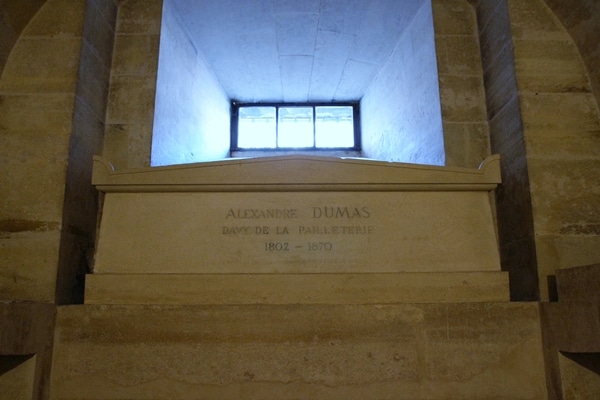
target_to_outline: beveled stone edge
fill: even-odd
[[[85,304],[170,304],[174,305],[197,304],[386,304],[407,303],[503,302],[509,302],[508,273],[503,271],[485,272],[471,272],[351,273],[245,274],[91,274],[87,275]],[[327,291],[317,290],[319,283],[327,287]]]
[[[92,183],[102,192],[235,192],[258,191],[264,192],[287,191],[412,191],[416,190],[433,191],[492,191],[501,182],[500,169],[500,156],[492,155],[482,162],[478,169],[457,168],[356,159],[299,155],[228,160],[116,171],[110,162],[98,156],[94,156],[94,163]]]

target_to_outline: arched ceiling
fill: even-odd
[[[567,2],[563,0],[544,0],[565,27],[577,46],[581,54],[589,74],[594,94],[599,105],[600,105],[600,1],[596,0],[576,0]]]
[[[39,10],[46,0],[0,0],[0,75],[1,75],[11,50],[22,32],[29,22]]]
[[[598,30],[600,26],[600,3],[596,0],[573,0],[566,3],[560,0],[544,0],[556,14],[558,18],[567,29],[579,47],[591,78],[596,97],[600,103],[600,51],[600,43]],[[3,69],[12,48],[25,27],[41,7],[48,0],[1,0],[0,5],[0,75]],[[204,0],[177,0],[177,3],[202,3],[217,6],[222,1]],[[338,3],[345,3],[344,9],[350,10],[356,3],[360,5],[368,1],[353,0],[343,1]],[[282,0],[281,5],[298,3],[300,1]],[[114,0],[118,5],[130,0]],[[224,4],[233,0],[222,0]],[[192,13],[188,19],[197,14]],[[189,6],[182,6],[183,10]],[[98,0],[102,1],[114,1],[112,0]],[[592,46],[588,45],[591,40]],[[316,49],[314,55],[318,54]],[[227,71],[233,69],[228,67]],[[468,0],[472,2],[478,0]],[[310,0],[306,3],[311,4]]]
[[[263,101],[305,102],[310,101],[344,101],[359,100],[373,79],[390,56],[403,31],[426,0],[255,0],[165,0],[171,3],[196,48],[199,49],[231,99],[250,102]]]

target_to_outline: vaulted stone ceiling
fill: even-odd
[[[403,31],[426,0],[220,0],[170,0],[194,45],[203,55],[231,99],[250,102],[263,101],[305,102],[310,101],[346,101],[359,100],[375,76],[390,56]]]

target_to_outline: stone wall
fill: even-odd
[[[46,398],[54,304],[75,301],[76,276],[89,267],[84,255],[93,238],[95,201],[89,186],[89,156],[103,147],[104,156],[121,168],[147,166],[150,162],[162,0],[123,0],[116,26],[110,0],[3,0],[0,4],[0,286],[1,315],[0,354],[26,358],[37,353],[35,392]],[[541,298],[550,298],[546,280],[559,268],[598,261],[599,213],[598,204],[598,105],[600,76],[598,43],[599,5],[593,0],[470,1],[477,11],[492,151],[502,153],[504,182],[498,196],[501,246],[505,267],[511,269],[513,299],[539,299],[537,264],[540,268]],[[471,166],[487,153],[486,128],[481,115],[481,90],[472,31],[473,13],[462,0],[435,0],[433,6],[447,164]],[[590,376],[581,378],[579,372],[568,378],[570,387],[583,386]],[[110,30],[118,31],[113,62],[110,57]],[[109,100],[104,101],[109,65],[112,77]],[[109,125],[102,126],[105,106]],[[448,342],[438,349],[451,352]]]
[[[598,196],[598,169],[600,118],[588,74],[577,47],[557,18],[542,0],[523,2],[513,1],[501,2],[481,0],[477,5],[491,137],[492,151],[503,156],[503,185],[497,193],[500,243],[504,269],[511,271],[511,290],[513,299],[526,300],[553,298],[553,276],[556,269],[588,264],[600,260],[598,231],[600,212],[593,198]]]
[[[175,1],[164,1],[163,12],[154,119],[151,162],[153,166],[217,160],[229,157],[230,143],[230,108],[229,99],[205,60],[200,50],[192,42],[181,22]]]
[[[45,3],[26,28],[11,53],[0,79],[0,151],[3,172],[0,176],[2,191],[0,198],[0,229],[2,237],[0,244],[0,296],[3,301],[31,301],[54,302],[60,238],[62,231],[65,184],[80,59],[85,11],[85,0],[53,0]]]
[[[299,399],[437,399],[485,399],[538,400],[547,399],[543,370],[538,305],[518,303],[467,303],[431,304],[344,305],[309,304],[176,306],[155,305],[139,306],[89,305],[61,308],[58,312],[52,383],[52,398],[89,400],[112,399]]]
[[[98,209],[98,194],[91,184],[93,154],[101,154],[104,136],[106,108],[117,12],[117,7],[112,1],[96,0],[87,0],[86,5],[85,16],[78,75],[70,139],[66,177],[60,250],[56,289],[56,301],[60,304],[67,304],[82,301],[84,276],[91,271]]]
[[[0,301],[0,391],[4,399],[47,399],[50,391],[50,375],[52,360],[52,347],[54,335],[56,307],[52,304],[32,303],[9,304]]]
[[[598,45],[598,38],[600,35],[600,2],[593,0],[581,0],[565,2],[560,0],[545,0],[545,2],[551,9],[571,36],[579,51],[585,64],[590,78],[590,82],[597,101],[600,104],[600,49]]]
[[[541,299],[553,297],[547,287],[549,277],[555,275],[555,269],[591,264],[600,260],[600,205],[597,200],[600,194],[600,115],[587,72],[576,45],[543,0],[524,2],[513,0],[508,2],[514,48],[516,72],[523,125],[523,133],[530,179],[537,260]]]
[[[363,155],[366,157],[392,161],[444,165],[444,153],[440,102],[431,7],[430,2],[425,2],[405,29],[389,59],[367,90],[361,102],[361,120]]]
[[[434,0],[433,5],[433,15],[442,112],[446,165],[474,168],[490,154],[489,133],[485,101],[485,95],[480,54],[476,12],[472,5],[465,0]]]
[[[0,222],[3,239],[0,246],[3,295],[8,300],[55,302],[72,302],[77,276],[86,272],[85,252],[93,248],[97,207],[97,195],[91,184],[91,156],[101,152],[117,5],[109,1],[99,0],[79,1],[53,0],[46,2],[26,28],[7,61],[0,80],[0,103],[2,156],[5,172],[0,179],[7,191],[0,209]]]
[[[2,71],[7,61],[13,47],[26,26],[32,18],[39,10],[46,0],[32,0],[25,2],[21,0],[4,0],[0,6],[0,72]]]
[[[119,8],[116,32],[106,123],[106,130],[103,155],[118,168],[150,166],[150,160],[154,114],[162,10],[163,0],[124,0]]]
[[[505,2],[492,0],[479,0],[476,6],[487,107],[487,118],[489,122],[491,152],[502,156],[502,185],[496,190],[499,242],[503,269],[510,272],[511,290],[511,297],[516,300],[534,300],[538,298],[538,283],[531,202],[529,191],[529,176],[523,136],[523,124],[521,119],[513,49],[508,11]]]
[[[23,29],[19,39],[13,42],[11,37],[0,41],[10,52],[0,78],[0,183],[0,301],[0,362],[1,369],[0,391],[10,397],[24,394],[42,399],[48,398],[54,322],[55,304],[81,301],[81,279],[86,270],[85,253],[93,247],[97,209],[97,192],[91,187],[91,156],[101,151],[104,119],[117,5],[108,0],[50,0],[45,2],[27,2],[22,14],[17,13],[5,21],[21,23],[14,30]],[[31,21],[21,21],[19,17],[25,18],[40,8]],[[8,12],[15,5],[8,1]]]

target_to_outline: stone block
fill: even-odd
[[[522,115],[526,130],[531,129],[542,129],[572,131],[597,131],[600,126],[600,117],[594,96],[590,93],[572,93],[567,96],[560,93],[521,93]]]
[[[129,153],[128,138],[129,134],[127,128],[130,126],[127,124],[107,124],[105,128],[105,134],[102,154],[106,157],[112,160],[111,162],[115,167],[120,169],[129,167],[128,154]],[[146,133],[151,137],[152,130]],[[142,129],[138,129],[138,133],[142,131]],[[148,155],[150,154],[148,150]]]
[[[339,160],[333,158],[290,156],[193,164],[186,166],[159,167],[142,171],[113,172],[109,164],[98,157],[93,180],[98,189],[106,192],[96,256],[95,271],[103,273],[162,273],[167,264],[171,273],[247,273],[406,272],[499,271],[496,240],[488,194],[498,180],[499,166],[497,158],[491,158],[478,170],[449,169],[361,160]]]
[[[515,40],[514,45],[517,72],[519,77],[518,84],[521,91],[545,93],[576,93],[580,92],[587,93],[591,92],[590,84],[585,67],[581,59],[577,48],[573,43],[565,40],[557,41],[533,40]]]
[[[580,265],[589,265],[597,262],[600,258],[600,236],[586,235],[541,235],[536,238],[536,245],[538,256],[538,267],[540,278],[540,283],[545,285],[548,280],[547,276],[554,276],[558,274],[560,270]]]
[[[480,164],[480,162],[490,155],[489,131],[487,123],[483,122],[477,123],[451,123],[449,122],[444,124],[444,141],[446,157],[446,166],[474,167]]]
[[[560,301],[587,301],[600,303],[600,264],[592,264],[592,265],[570,268],[561,269],[557,271],[557,288]]]
[[[522,1],[520,0],[508,0],[507,3],[510,16],[512,34],[515,39],[538,40],[561,40],[564,36],[565,32],[564,28],[556,17],[552,13],[545,1],[541,0]]]
[[[597,200],[600,193],[599,185],[600,167],[594,159],[575,159],[558,161],[550,159],[529,158],[528,166],[531,179],[532,201],[537,234],[586,235],[600,235],[600,205]]]
[[[546,128],[534,129],[529,128],[525,140],[528,154],[533,158],[542,158],[548,160],[555,160],[559,163],[564,160],[577,160],[594,159],[600,157],[600,129],[591,131],[585,131],[554,129],[548,129]]]
[[[114,57],[112,71],[113,75],[120,75],[141,76],[156,77],[159,54],[159,44],[160,40],[159,35],[128,35],[118,34],[115,39]]]
[[[18,229],[32,229],[27,231],[10,231],[8,225],[12,221],[0,221],[0,282],[0,302],[24,301],[53,302],[55,293],[56,267],[58,260],[58,250],[60,234],[56,226],[49,223],[41,223],[23,221]],[[52,228],[52,231],[44,231]]]
[[[600,354],[600,337],[597,333],[600,328],[600,303],[581,301],[562,301],[559,296],[559,302],[542,303],[540,307],[542,327],[544,334],[544,342],[549,380],[549,392],[556,398],[573,400],[578,398],[585,399],[596,399],[595,393],[600,387],[600,381],[598,373],[598,354]]]
[[[0,376],[0,389],[7,399],[24,399],[31,398],[32,393],[34,393],[34,388],[33,383],[35,379],[36,362],[37,356],[35,355],[18,356],[10,355],[0,355],[0,369],[2,373]]]
[[[414,192],[398,194],[362,193],[342,194],[326,193],[293,195],[269,193],[213,193],[109,194],[105,201],[96,260],[97,272],[161,273],[167,264],[171,272],[189,273],[200,272],[214,273],[273,272],[363,272],[474,271],[495,270],[498,266],[495,237],[487,193],[437,193],[424,195]],[[278,217],[262,220],[245,216],[248,210],[263,210],[266,203],[272,207],[289,209],[296,213],[287,220]],[[324,214],[341,213],[355,215],[362,214],[361,220],[329,219]],[[312,251],[313,243],[325,247]]]
[[[482,67],[480,55],[479,44],[476,36],[472,35],[470,36],[463,35],[459,36],[448,36],[443,38],[447,60],[446,72],[439,71],[442,73],[447,73],[451,75],[464,75],[481,76],[482,71]]]
[[[119,169],[126,168],[141,168],[150,166],[150,155],[152,140],[152,120],[148,123],[130,124],[110,124],[106,126],[103,155],[108,158],[115,167]]]
[[[485,105],[481,100],[485,98],[483,83],[479,77],[455,76],[439,76],[442,115],[445,122],[462,122],[481,121],[486,119],[486,110]]]
[[[150,34],[157,35],[160,33],[162,17],[163,0],[129,0],[124,2],[120,5],[117,26],[117,32],[121,34]]]
[[[56,307],[51,301],[44,303],[0,303],[0,368],[3,372],[0,378],[0,386],[2,390],[2,396],[9,399],[49,398],[49,388],[48,384],[52,359],[52,345]]]
[[[116,398],[181,399],[237,398],[256,399],[272,398],[283,399],[311,398],[328,399],[438,399],[459,398],[540,399],[546,396],[538,305],[524,303],[479,303],[473,304],[336,305],[238,306],[80,306],[60,307],[58,312],[52,380],[52,399],[78,398],[83,400]]]
[[[580,353],[576,354],[570,353],[563,353],[559,354],[561,379],[564,400],[593,399],[600,398],[600,376],[598,372],[598,354]]]
[[[109,95],[107,123],[113,124],[134,123],[138,124],[143,123],[150,123],[153,121],[156,86],[156,77],[113,76]]]
[[[11,219],[41,221],[60,221],[63,206],[64,184],[66,166],[64,161],[53,161],[40,157],[25,162],[19,159],[7,160],[3,164],[3,171],[8,172],[0,176],[0,182],[3,188],[8,188],[8,192],[4,192],[1,200],[0,213],[2,219]],[[25,154],[34,155],[33,151]]]
[[[51,348],[56,308],[54,304],[48,303],[0,303],[0,354],[5,355],[31,355]]]
[[[74,103],[74,94],[46,94],[42,95],[30,94],[2,94],[0,97],[0,129],[3,133],[16,132],[21,132],[21,134],[34,137],[37,141],[48,135],[54,137],[67,137],[70,130],[70,126]]]
[[[407,273],[385,274],[368,273],[360,274],[151,274],[91,274],[86,277],[85,304],[285,304],[388,304],[403,303],[508,301],[508,275],[500,272],[470,273]]]
[[[35,15],[33,20],[27,26],[22,33],[26,36],[33,36],[38,37],[42,36],[49,37],[54,37],[58,36],[65,37],[81,37],[83,31],[86,2],[85,0],[51,0],[46,2]]]
[[[475,36],[477,33],[477,28],[475,12],[472,6],[465,0],[437,0],[432,2],[434,27],[436,35],[464,35]]]
[[[82,39],[77,37],[54,37],[52,38],[22,38],[14,48],[3,72],[0,90],[20,92],[74,92],[77,82]]]
[[[559,300],[558,302],[546,303],[542,303],[541,310],[543,319],[549,324],[548,335],[548,341],[556,351],[574,353],[600,353],[600,337],[597,333],[600,329],[600,303],[596,302],[574,301],[567,301],[563,302]]]

